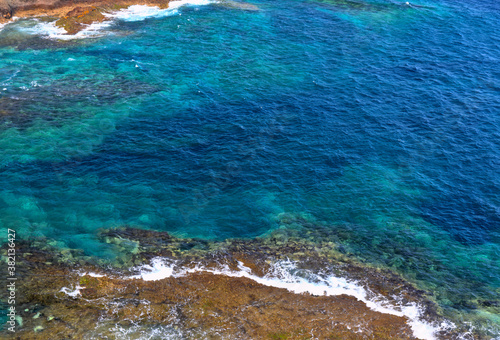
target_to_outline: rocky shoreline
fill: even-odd
[[[109,19],[103,14],[108,12],[115,11],[126,8],[132,5],[144,5],[157,6],[161,8],[168,8],[170,0],[148,0],[144,1],[118,0],[87,0],[65,1],[55,1],[49,0],[45,1],[33,0],[24,1],[10,0],[0,0],[0,23],[6,23],[14,17],[22,18],[43,17],[56,18],[56,26],[65,29],[68,34],[75,34],[94,22],[102,22]]]
[[[18,243],[17,271],[19,279],[17,289],[18,328],[15,335],[3,330],[3,335],[15,339],[70,339],[117,338],[126,333],[132,338],[146,338],[156,331],[162,334],[171,334],[173,338],[234,339],[360,339],[416,339],[407,318],[375,311],[351,295],[315,295],[308,293],[298,294],[287,289],[266,285],[246,277],[225,275],[212,269],[223,268],[237,272],[243,265],[253,277],[262,277],[271,273],[274,262],[291,259],[301,267],[318,272],[327,270],[334,274],[357,282],[371,292],[390,301],[397,298],[406,303],[418,303],[427,322],[441,323],[439,309],[426,292],[418,289],[390,271],[364,266],[339,251],[332,242],[312,243],[279,229],[266,237],[253,240],[229,240],[221,242],[176,238],[166,233],[125,227],[117,229],[102,230],[98,236],[103,242],[113,246],[121,255],[111,263],[83,255],[81,250],[56,249],[45,240]],[[172,275],[152,281],[138,276],[137,267],[159,257],[175,263],[175,268],[183,268],[185,275]],[[434,335],[439,339],[457,339],[458,333],[449,329]],[[5,301],[5,291],[1,291],[0,300]]]
[[[169,8],[170,0],[75,0],[71,1],[63,0],[0,0],[0,24],[4,24],[10,22],[14,17],[19,18],[25,18],[44,17],[56,19],[56,26],[64,29],[70,35],[76,34],[92,23],[101,22],[112,19],[105,14],[128,8],[133,5],[140,5],[155,6],[161,9],[165,9]],[[220,1],[220,5],[228,8],[253,11],[259,10],[259,8],[251,4],[242,2],[237,2],[229,0]]]
[[[123,8],[132,5],[141,5],[168,6],[169,0],[136,0],[138,1],[125,0],[61,0],[0,0],[0,10],[1,20],[5,22],[15,16],[18,17],[51,16],[62,17],[66,15],[76,8],[97,8],[105,10]]]

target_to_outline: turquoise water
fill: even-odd
[[[22,19],[0,30],[0,227],[15,229],[21,238],[49,237],[61,247],[82,248],[89,255],[110,258],[117,254],[96,239],[96,230],[124,225],[167,231],[175,235],[213,239],[260,236],[277,227],[280,213],[307,215],[318,227],[334,229],[345,248],[367,262],[392,268],[433,293],[446,312],[500,336],[500,319],[491,305],[500,304],[500,61],[499,4],[494,1],[420,1],[418,6],[386,1],[254,1],[261,11],[244,11],[215,4],[180,8],[179,12],[147,17],[131,16],[115,21],[88,39],[61,40],[47,36],[51,31],[45,23]]]

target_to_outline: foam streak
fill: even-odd
[[[221,269],[213,269],[198,267],[191,269],[184,269],[176,270],[175,263],[169,263],[159,258],[154,258],[150,265],[142,266],[139,274],[131,278],[141,278],[146,281],[163,279],[169,277],[178,277],[197,272],[208,272],[217,275],[224,275],[232,277],[244,277],[252,280],[260,284],[272,287],[286,289],[297,294],[308,293],[314,295],[325,295],[332,296],[345,294],[354,297],[363,302],[371,309],[377,312],[408,318],[415,337],[427,340],[435,340],[434,334],[441,328],[448,325],[435,326],[420,319],[421,310],[416,304],[392,306],[380,296],[375,299],[369,297],[368,291],[357,283],[348,281],[344,278],[335,277],[331,275],[325,278],[308,271],[302,271],[300,276],[296,276],[296,264],[291,261],[281,261],[274,264],[273,273],[260,277],[252,274],[250,269],[239,262],[239,271],[230,270],[227,266]]]

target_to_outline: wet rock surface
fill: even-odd
[[[111,19],[104,14],[127,8],[133,5],[142,5],[157,6],[162,9],[168,8],[170,0],[136,0],[78,0],[74,1],[46,0],[0,0],[0,23],[7,23],[14,16],[23,18],[28,17],[39,17],[43,16],[57,19],[56,26],[62,28],[70,35],[76,34],[92,24],[101,22]],[[253,4],[228,0],[224,0],[219,3],[221,6],[232,9],[251,11],[256,11],[260,9]]]
[[[101,9],[91,6],[87,7],[77,7],[67,13],[64,17],[60,19],[56,22],[56,26],[60,27],[65,29],[68,34],[75,34],[85,28],[85,26],[97,22],[103,22],[106,18],[103,14]]]
[[[128,0],[117,0],[113,1],[105,0],[79,0],[75,1],[45,0],[0,0],[0,23],[5,23],[14,16],[21,17],[33,17],[46,16],[58,18],[56,25],[66,30],[68,34],[75,34],[82,30],[90,24],[107,20],[107,18],[103,13],[119,10],[134,5],[145,5],[158,6],[161,8],[168,8],[169,0],[140,0],[136,1]]]
[[[348,278],[356,281],[374,294],[382,295],[389,301],[398,297],[406,302],[416,302],[423,307],[426,321],[440,321],[439,311],[425,293],[389,271],[362,266],[336,249],[336,245],[329,242],[314,244],[294,236],[289,231],[277,230],[266,237],[252,240],[228,240],[221,242],[209,242],[204,240],[175,238],[168,233],[124,227],[100,231],[98,236],[103,242],[115,247],[122,255],[111,262],[85,256],[82,250],[54,249],[46,239],[18,243],[18,289],[17,308],[23,321],[14,336],[3,331],[2,336],[21,339],[84,339],[119,338],[125,331],[133,338],[141,338],[156,331],[172,338],[234,339],[416,339],[406,318],[374,311],[351,295],[317,296],[309,294],[297,294],[286,289],[261,284],[249,278],[224,275],[208,271],[219,268],[236,271],[243,265],[256,277],[272,274],[272,264],[281,260],[295,260],[299,268]],[[137,277],[138,265],[149,264],[150,260],[158,257],[171,261],[178,268],[186,269],[183,275],[175,275],[154,281],[147,281]],[[457,334],[444,332],[437,337],[443,339],[456,339]],[[189,272],[189,267],[206,269]]]

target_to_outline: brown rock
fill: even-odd
[[[10,5],[4,0],[0,0],[0,14],[1,18],[6,19],[11,19],[12,17],[12,9]]]
[[[182,276],[153,281],[130,279],[131,273],[110,269],[107,263],[100,267],[90,264],[77,266],[65,261],[59,250],[47,248],[41,250],[19,242],[17,246],[20,253],[31,254],[18,259],[16,272],[19,277],[16,288],[19,293],[16,300],[24,325],[14,334],[21,339],[67,339],[116,338],[116,326],[126,329],[139,329],[146,332],[158,327],[174,327],[182,338],[217,338],[224,337],[234,339],[415,339],[406,318],[372,311],[362,302],[351,296],[315,296],[308,294],[296,294],[285,289],[266,286],[244,277],[232,277],[199,271]],[[198,265],[208,268],[225,267],[236,269],[238,262],[242,263],[256,275],[262,276],[271,272],[268,262],[272,262],[280,255],[292,256],[289,252],[303,251],[305,255],[297,257],[306,268],[320,268],[324,270],[332,265],[332,259],[321,259],[314,253],[301,248],[297,242],[292,249],[286,245],[274,248],[263,246],[262,241],[232,240],[222,251],[194,248],[178,252],[177,266],[188,268]],[[367,280],[367,285],[379,293],[403,295],[408,299],[430,304],[428,310],[435,308],[422,291],[418,291],[396,274],[337,260],[336,267],[349,277]],[[102,231],[101,237],[129,238],[140,243],[141,248],[150,248],[149,253],[133,255],[150,258],[162,253],[161,247],[185,247],[193,243],[200,247],[195,240],[177,239],[165,233],[146,231],[130,228]],[[456,333],[439,334],[438,339],[457,339]],[[84,272],[98,272],[106,275],[102,277],[80,274]],[[78,288],[81,295],[70,296],[66,293]],[[0,290],[0,300],[5,300],[6,290]],[[33,318],[38,313],[52,318]],[[430,321],[439,320],[437,316],[429,315]],[[0,337],[9,335],[0,332]]]
[[[67,15],[60,19],[56,22],[57,26],[65,29],[68,34],[75,34],[80,31],[86,26],[91,24],[95,22],[101,22],[107,19],[102,13],[102,10],[92,6],[88,7],[77,7],[72,10],[66,14]]]

